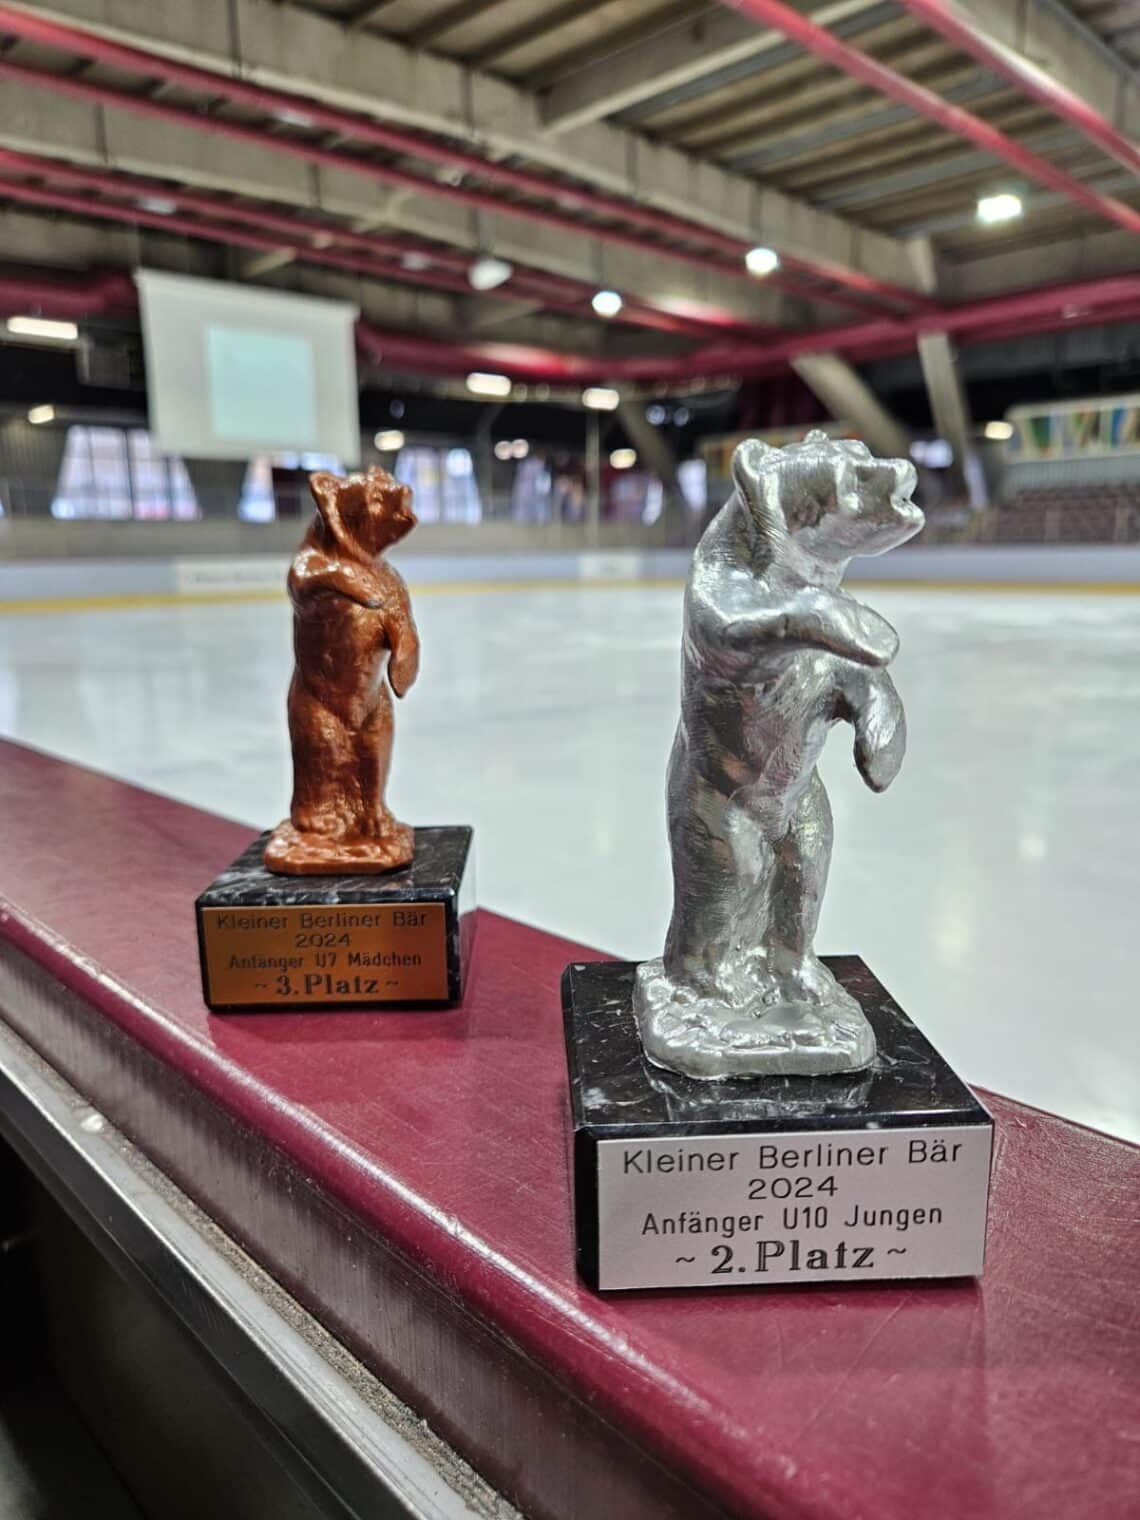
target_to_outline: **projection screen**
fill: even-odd
[[[358,311],[352,304],[142,269],[135,276],[140,295],[151,431],[161,451],[197,458],[246,458],[253,454],[286,452],[332,454],[348,467],[360,463],[360,439],[353,325]]]

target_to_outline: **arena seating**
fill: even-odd
[[[1134,543],[1140,540],[1140,482],[1121,482],[1037,488],[1016,492],[995,512],[988,514],[981,541],[1004,542],[1088,543]]]
[[[980,513],[949,512],[928,514],[927,526],[919,540],[924,543],[1129,544],[1140,542],[1140,481],[1030,488],[1006,494],[1004,501]]]

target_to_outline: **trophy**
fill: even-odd
[[[850,559],[884,552],[920,531],[924,517],[910,497],[917,477],[908,460],[875,460],[864,444],[810,432],[804,442],[780,450],[749,439],[733,455],[733,495],[699,540],[685,591],[681,711],[667,774],[667,816],[673,880],[672,914],[662,957],[648,962],[574,964],[563,976],[563,1004],[574,1128],[575,1209],[579,1270],[602,1289],[971,1275],[982,1268],[992,1129],[990,1116],[857,956],[817,958],[813,943],[830,860],[833,820],[817,764],[831,726],[843,720],[853,727],[855,764],[870,790],[885,791],[899,771],[907,740],[902,704],[887,669],[899,646],[891,624],[840,588]]]
[[[295,667],[287,699],[294,781],[290,817],[258,839],[199,898],[196,905],[205,1000],[214,1011],[386,1004],[452,1004],[460,999],[474,925],[470,827],[412,827],[396,820],[384,801],[393,739],[393,695],[403,697],[418,675],[420,648],[407,587],[383,553],[415,527],[410,490],[378,467],[343,478],[322,471],[309,478],[317,512],[289,570],[288,589],[293,608]]]

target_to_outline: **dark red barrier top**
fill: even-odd
[[[904,1517],[1123,1516],[1140,1491],[1140,1340],[1135,1271],[1140,1155],[1135,1148],[1002,1099],[991,1100],[998,1127],[987,1271],[984,1282],[659,1292],[600,1299],[574,1278],[567,1152],[568,1118],[557,983],[566,961],[591,957],[580,946],[485,913],[469,995],[461,1011],[210,1016],[200,998],[192,900],[250,839],[249,829],[12,745],[0,745],[0,935],[10,939],[107,1017],[272,1141],[482,1317],[670,1467],[733,1512],[750,1517]]]

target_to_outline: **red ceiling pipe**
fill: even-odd
[[[353,248],[388,256],[422,255],[442,267],[465,273],[471,258],[447,249],[404,241],[380,234],[360,233],[333,223],[288,217],[262,206],[251,207],[154,179],[96,170],[47,157],[22,153],[0,147],[0,172],[7,170],[35,175],[57,183],[84,186],[121,198],[165,200],[177,208],[221,217],[265,231],[280,231],[291,243],[303,238],[318,247],[328,245],[326,239]]]
[[[448,199],[480,210],[522,218],[578,235],[590,230],[577,220],[546,209],[523,206],[502,201],[492,193],[438,183],[394,166],[379,164],[294,139],[271,135],[258,128],[223,120],[145,96],[132,95],[80,78],[59,75],[0,60],[0,79],[12,78],[72,99],[118,108],[200,131],[253,144],[264,149],[422,193]],[[674,257],[706,269],[712,267],[731,275],[741,275],[740,265],[714,254],[697,254],[678,248],[647,243],[638,235],[618,229],[604,229],[604,239],[637,249],[638,253]],[[846,293],[820,293],[770,275],[766,283],[802,296],[866,310],[866,302]]]
[[[522,379],[578,384],[607,380],[641,382],[684,381],[703,376],[760,377],[780,373],[795,354],[820,348],[820,334],[767,345],[710,346],[683,357],[615,359],[500,343],[458,344],[403,331],[386,331],[364,319],[356,324],[361,348],[377,362],[421,372],[455,375],[481,369],[502,371]],[[952,323],[963,345],[990,342],[1036,333],[1140,318],[1140,274],[1082,282],[988,300],[955,311]],[[134,305],[134,283],[123,273],[111,272],[69,283],[14,277],[0,281],[0,310],[80,318]],[[885,322],[838,330],[826,335],[830,346],[853,359],[869,359],[909,350],[921,324]]]
[[[947,0],[898,0],[904,8],[991,71],[999,75],[1077,130],[1083,136],[1135,173],[1140,173],[1140,148],[1088,102],[1055,80],[1037,65],[991,36],[978,30],[976,22]]]
[[[164,54],[121,43],[78,27],[56,22],[0,4],[0,30],[50,48],[111,64],[115,67],[263,110],[301,126],[319,127],[391,151],[458,168],[494,183],[557,202],[566,208],[605,214],[660,232],[668,232],[700,248],[712,248],[736,257],[746,246],[740,240],[706,226],[606,194],[491,161],[469,150],[324,104],[318,100],[176,60]]]
[[[1073,308],[1067,316],[1055,308],[1024,314],[1011,321],[1002,321],[996,312],[975,319],[973,326],[958,328],[954,340],[959,348],[999,342],[1093,325],[1104,326],[1140,318],[1140,291],[1129,298]],[[880,334],[877,339],[870,338],[842,350],[847,358],[861,363],[914,352],[914,333],[904,328]],[[771,372],[780,372],[784,362],[782,358]]]
[[[788,359],[756,349],[748,356],[699,351],[685,360],[608,362],[579,355],[551,353],[544,359],[539,351],[528,359],[373,328],[363,349],[376,361],[392,369],[406,368],[408,372],[460,376],[475,370],[501,371],[521,380],[571,384],[614,383],[650,384],[663,382],[681,385],[694,379],[763,379],[786,372]],[[1055,331],[1140,318],[1140,296],[1127,304],[1086,311],[1064,322],[1055,315],[1028,319],[1010,327],[980,327],[958,335],[962,347]],[[898,337],[859,357],[882,358],[910,351],[914,340]]]
[[[1067,319],[1059,318],[1056,313],[1023,319],[1009,325],[993,324],[962,331],[956,337],[956,345],[961,348],[1013,341],[1022,338],[1061,332],[1091,326],[1108,326],[1140,319],[1140,298],[1128,302],[1085,310]],[[874,349],[868,348],[857,356],[861,363],[913,352],[913,339],[897,338]]]
[[[296,242],[295,227],[291,239],[243,231],[200,218],[191,220],[136,205],[96,200],[13,181],[4,177],[4,162],[0,155],[0,196],[65,212],[195,237],[208,241],[266,251],[288,251],[299,260],[357,274],[455,293],[470,294],[470,285],[463,275],[407,267],[400,263],[363,259]],[[647,309],[633,308],[626,319],[632,324],[685,336],[708,339],[710,327]],[[532,291],[525,279],[514,282],[513,295],[524,297],[531,293],[547,307],[574,309],[581,305],[584,297],[578,291],[569,299],[539,288]],[[752,337],[767,337],[768,329],[754,329]],[[223,204],[215,209],[223,216],[230,209]],[[199,209],[209,202],[209,198],[199,198]],[[131,193],[119,184],[116,194]],[[176,201],[176,192],[166,197]]]
[[[837,351],[852,359],[863,359],[888,346],[910,347],[924,331],[940,331],[959,336],[965,341],[985,341],[990,332],[1017,333],[1023,324],[1044,322],[1057,328],[1104,311],[1140,305],[1140,274],[1126,274],[1002,295],[945,309],[936,320],[924,316],[895,320],[886,319],[843,328],[786,336],[768,346],[766,357],[779,364],[808,353]]]
[[[856,49],[779,0],[723,0],[728,5],[771,28],[885,96],[895,100],[1004,161],[1024,175],[1060,193],[1104,219],[1135,233],[1140,232],[1140,212],[1115,198],[1101,194],[1035,154],[977,116],[942,99],[929,90]]]
[[[316,100],[173,60],[165,55],[118,43],[99,34],[49,20],[0,4],[0,30],[38,44],[114,65],[119,68],[246,104],[287,119],[305,118],[305,123],[326,128],[375,146],[460,168],[481,178],[555,203],[565,208],[618,219],[679,241],[686,249],[672,248],[674,255],[698,262],[692,251],[714,250],[730,260],[735,274],[750,243],[702,224],[591,189],[569,185],[534,172],[497,164],[461,148],[331,107]],[[833,262],[818,262],[794,257],[786,260],[786,268],[836,282],[847,289],[915,309],[932,304],[923,294]],[[616,240],[614,229],[574,224],[576,231],[588,230],[603,239]],[[525,214],[501,203],[497,209],[510,214]],[[812,294],[797,287],[798,294]]]
[[[0,177],[0,197],[97,219],[142,226],[218,243],[269,252],[288,251],[300,260],[352,273],[429,287],[448,292],[469,290],[465,281],[454,275],[423,270],[410,271],[397,264],[386,264],[298,244],[288,245],[280,239],[229,226],[219,226],[202,218],[192,219],[148,211],[136,206],[126,206],[45,189]]]
[[[646,382],[683,380],[710,376],[761,375],[778,372],[794,358],[812,352],[836,351],[856,360],[911,349],[920,332],[932,326],[929,319],[885,320],[821,332],[796,335],[765,344],[713,344],[684,356],[607,358],[498,344],[442,345],[429,338],[381,330],[367,323],[367,340],[392,362],[416,359],[447,366],[442,372],[457,373],[473,370],[501,371],[525,379],[590,381],[601,380]],[[1124,275],[996,297],[950,310],[939,320],[937,330],[952,331],[965,343],[988,341],[998,335],[1007,336],[1085,325],[1140,314],[1140,275]]]
[[[357,341],[373,361],[391,367],[403,364],[435,373],[457,375],[478,371],[505,372],[517,379],[587,383],[598,376],[600,362],[585,354],[566,353],[518,345],[488,343],[464,345],[400,331],[389,331],[363,320],[357,323]]]
[[[0,308],[6,316],[19,314],[69,319],[77,319],[128,310],[136,303],[134,282],[127,274],[116,271],[105,271],[64,282],[35,277],[6,276],[0,282]]]
[[[550,210],[503,202],[491,193],[438,183],[390,165],[378,164],[295,139],[270,135],[262,129],[220,119],[145,96],[128,94],[81,78],[59,75],[0,60],[0,79],[11,78],[84,102],[107,105],[193,129],[248,142],[261,148],[427,194],[453,200],[478,209],[535,221],[576,235],[597,230]],[[739,259],[731,260],[712,253],[700,254],[677,247],[647,243],[635,233],[609,228],[597,232],[603,239],[634,248],[643,255],[674,257],[704,269],[714,268],[726,274],[748,278]],[[850,292],[819,291],[774,274],[764,278],[766,284],[807,299],[882,314],[880,306]],[[916,294],[911,304],[922,309],[938,309],[938,303]]]
[[[170,201],[170,206],[282,234],[282,247],[295,248],[299,236],[317,251],[336,243],[401,259],[413,254],[463,277],[438,288],[471,293],[466,277],[472,255],[355,231],[330,222],[293,219],[262,207],[244,206],[215,196],[193,192],[152,179],[133,178],[0,148],[0,176],[9,171],[32,173],[50,181],[96,189],[137,204],[143,198]],[[773,329],[709,315],[690,315],[663,310],[642,302],[630,301],[615,320],[632,325],[703,339],[723,330],[741,336],[765,337]],[[500,289],[504,295],[541,300],[542,304],[568,310],[585,305],[594,287],[569,278],[517,266],[510,280]],[[376,270],[378,277],[391,277],[393,267],[389,263]],[[406,283],[413,283],[420,268],[407,266]]]

